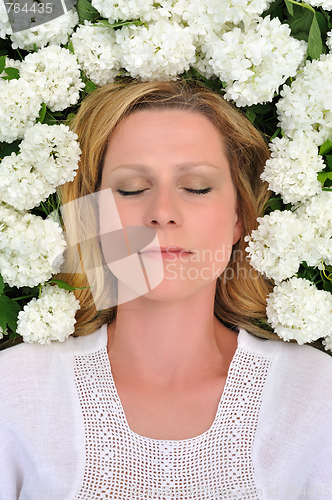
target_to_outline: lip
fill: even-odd
[[[139,253],[143,253],[146,257],[156,259],[160,259],[160,255],[163,260],[169,260],[174,261],[182,256],[187,254],[191,254],[192,252],[186,250],[180,247],[173,245],[169,245],[166,247],[151,247]]]
[[[180,252],[187,253],[193,253],[175,245],[169,245],[167,246],[159,246],[161,247],[154,246],[150,247],[147,249],[140,252],[141,253],[159,252],[166,253],[182,253]]]

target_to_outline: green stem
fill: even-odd
[[[289,2],[293,4],[301,7],[306,8],[309,10],[310,10],[315,13],[316,12],[314,8],[307,4],[298,2],[294,0],[288,0]]]

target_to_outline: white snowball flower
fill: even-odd
[[[327,45],[331,52],[332,50],[332,29],[331,31],[327,33],[326,45]]]
[[[10,143],[17,139],[21,139],[28,128],[33,126],[38,116],[42,101],[40,96],[36,91],[35,87],[21,78],[7,81],[3,80],[0,86],[0,142],[6,142]]]
[[[34,50],[34,44],[37,49],[47,46],[47,44],[54,45],[66,44],[68,41],[68,36],[72,34],[74,28],[79,22],[77,11],[73,9],[64,14],[48,22],[32,28],[12,34],[10,37],[12,41],[12,46],[13,50],[18,48],[28,50]]]
[[[48,284],[43,287],[40,298],[34,298],[18,313],[17,333],[23,336],[24,341],[28,343],[39,342],[37,343],[50,345],[52,341],[64,342],[74,331],[74,326],[76,322],[75,316],[76,312],[80,307],[79,302],[72,292]]]
[[[103,17],[108,19],[111,24],[121,20],[123,21],[139,19],[145,21],[157,20],[154,15],[157,10],[154,6],[155,2],[154,0],[92,0],[92,5]]]
[[[267,298],[267,307],[266,309],[268,320],[279,337],[287,341],[294,339],[301,345],[307,342],[312,342],[323,336],[328,336],[332,335],[332,294],[322,290],[318,290],[315,285],[308,280],[295,277],[276,286],[273,291]]]
[[[80,78],[80,69],[75,56],[67,49],[53,45],[41,49],[37,52],[28,54],[22,62],[20,76],[28,82],[36,91],[51,111],[61,111],[72,105],[77,103],[79,99],[79,91],[84,88],[84,84]]]
[[[77,142],[77,135],[70,131],[68,127],[62,124],[50,126],[38,123],[27,131],[20,146],[20,154],[13,153],[9,156],[5,157],[0,164],[0,199],[18,210],[27,210],[31,209],[47,199],[49,195],[55,192],[57,186],[73,180],[75,176],[81,151]]]
[[[330,336],[326,336],[324,340],[323,339],[322,343],[325,347],[325,350],[329,350],[332,351],[332,335],[328,335]]]
[[[268,278],[273,278],[275,282],[279,282],[294,275],[298,270],[299,266],[302,261],[306,261],[307,255],[311,248],[311,244],[314,237],[314,229],[309,221],[299,219],[296,212],[275,210],[262,218],[258,218],[259,225],[257,230],[252,231],[251,235],[244,238],[250,243],[246,249],[250,257],[250,262],[253,267]]]
[[[94,83],[101,86],[113,82],[118,73],[120,66],[118,61],[119,55],[119,47],[116,42],[114,30],[101,26],[94,26],[86,21],[85,25],[81,25],[71,37],[75,53],[81,67],[89,79]]]
[[[301,140],[303,136],[309,137],[319,146],[324,143],[327,139],[332,137],[332,54],[322,54],[319,60],[307,61],[303,71],[295,78],[290,87],[284,85],[280,93],[282,97],[278,102],[276,106],[279,117],[279,125],[288,137]]]
[[[0,340],[3,339],[3,335],[7,335],[8,333],[7,328],[4,332],[3,330],[0,326]]]
[[[321,7],[325,10],[330,11],[328,10],[332,10],[332,0],[305,0],[305,3],[310,5],[314,7]]]
[[[195,37],[199,44],[203,41],[203,37],[212,32],[219,35],[226,29],[234,25],[238,25],[241,23],[246,27],[266,10],[272,1],[268,0],[200,0],[199,2],[190,0],[179,0],[175,2],[171,2],[170,10],[175,20],[180,19],[190,27]]]
[[[63,259],[60,258],[64,251],[66,244],[61,227],[57,223],[50,219],[42,219],[41,217],[23,212],[17,211],[12,207],[0,201],[0,272],[5,282],[12,286],[21,287],[26,286],[33,287],[50,279],[53,274],[59,272]]]
[[[324,161],[318,153],[317,147],[312,140],[305,138],[301,141],[295,140],[293,141],[284,137],[282,138],[275,138],[270,144],[271,158],[267,160],[264,171],[261,175],[261,179],[269,182],[269,189],[281,195],[285,203],[295,203],[299,201],[303,201],[322,191],[322,186],[317,177],[317,172],[322,171],[325,167]]]
[[[139,78],[144,81],[159,80],[174,80],[178,74],[180,74],[189,69],[189,66],[195,62],[195,48],[192,42],[192,35],[189,28],[184,28],[175,22],[167,22],[162,20],[151,24],[147,27],[143,26],[126,26],[116,31],[116,40],[121,48],[121,64],[130,74],[134,78]]]
[[[319,259],[322,259],[328,265],[332,265],[332,192],[324,192],[312,197],[297,209],[297,213],[301,220],[308,222],[312,225],[315,231],[315,238],[312,242],[312,247],[315,248],[317,255],[317,263],[311,265],[319,265]]]
[[[5,2],[2,0],[0,0],[0,38],[5,39],[7,34],[11,34],[12,33],[12,29],[9,20],[7,12],[5,5]]]
[[[288,77],[296,75],[297,68],[305,58],[307,43],[290,37],[290,27],[286,24],[281,24],[277,18],[271,19],[268,15],[265,19],[257,19],[248,29],[244,30],[237,28],[222,34],[221,38],[211,35],[206,37],[206,43],[201,47],[210,59],[210,63],[216,75],[227,84],[225,98],[229,100],[234,100],[237,106],[251,105],[271,101],[280,85],[284,83]]]

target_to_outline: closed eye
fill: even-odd
[[[189,192],[193,194],[202,195],[206,194],[212,190],[212,188],[205,188],[200,190],[196,190],[189,188],[183,188],[188,192]],[[145,189],[137,191],[125,191],[118,189],[117,188],[117,192],[118,192],[123,196],[133,196],[138,195],[147,190]]]

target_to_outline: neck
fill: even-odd
[[[109,339],[108,348],[112,369],[124,379],[129,378],[135,373],[135,378],[162,386],[192,382],[198,379],[225,376],[237,345],[237,334],[224,326],[214,315],[214,303],[215,285],[213,283],[196,293],[181,300],[171,301],[152,300],[143,296],[124,304],[118,306],[116,319],[108,328]]]

